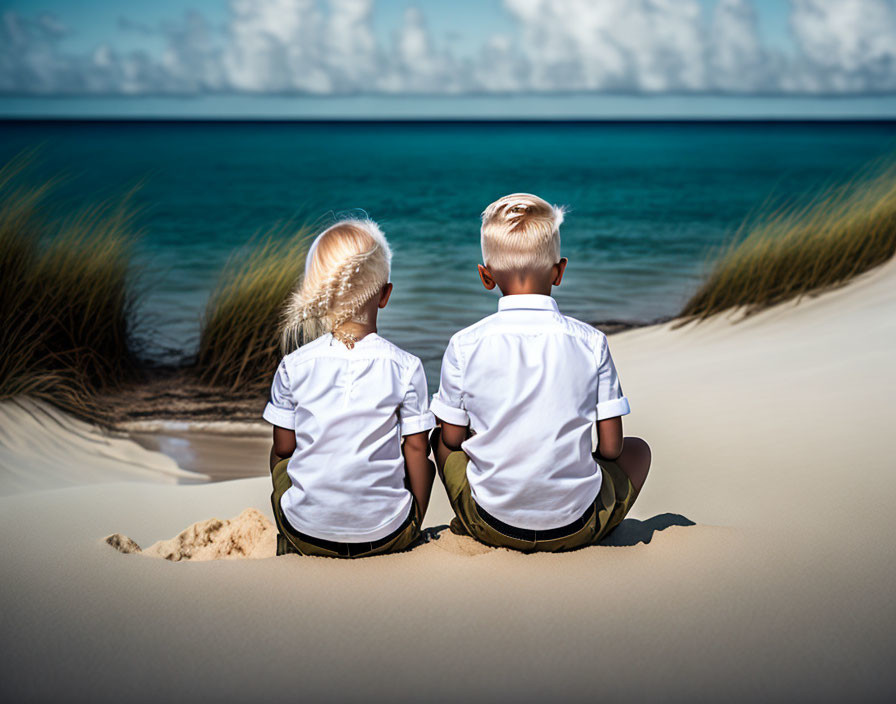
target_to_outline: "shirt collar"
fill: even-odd
[[[519,294],[515,295],[506,295],[499,299],[498,306],[498,311],[517,310],[521,309],[560,312],[556,301],[552,297],[538,294]]]

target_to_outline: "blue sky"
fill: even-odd
[[[453,0],[449,2],[394,0],[161,0],[123,3],[106,0],[4,0],[0,2],[0,115],[81,114],[203,115],[221,109],[240,116],[347,115],[400,117],[404,115],[490,116],[497,111],[523,111],[519,116],[726,116],[823,115],[896,116],[896,0]]]

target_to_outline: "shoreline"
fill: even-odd
[[[268,463],[271,444],[270,429],[264,424],[249,428],[250,432],[241,432],[244,426],[238,425],[241,431],[233,432],[231,424],[225,423],[212,428],[158,426],[155,430],[127,430],[127,437],[141,447],[149,451],[163,454],[171,459],[182,469],[196,474],[196,480],[185,476],[180,483],[193,483],[220,482],[270,475]]]

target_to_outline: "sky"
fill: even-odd
[[[108,0],[0,0],[0,115],[320,116],[557,116],[762,116],[769,115],[896,116],[896,0],[288,0],[160,0],[124,3]]]

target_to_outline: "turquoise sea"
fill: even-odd
[[[676,313],[697,284],[713,248],[724,242],[743,219],[768,203],[807,197],[819,188],[850,177],[870,162],[896,154],[896,123],[418,123],[0,122],[0,149],[4,160],[24,149],[41,146],[32,176],[65,174],[52,202],[63,210],[117,196],[137,184],[143,234],[139,256],[146,293],[141,304],[154,332],[142,334],[147,356],[168,362],[195,349],[200,315],[223,262],[260,231],[291,217],[314,219],[361,208],[380,223],[393,245],[395,293],[381,320],[380,333],[424,359],[432,386],[436,382],[440,356],[451,333],[495,310],[496,296],[481,289],[475,267],[479,260],[479,214],[490,201],[510,191],[530,191],[570,209],[562,231],[563,253],[571,259],[567,275],[556,295],[563,311],[590,322],[613,320],[646,321]]]

